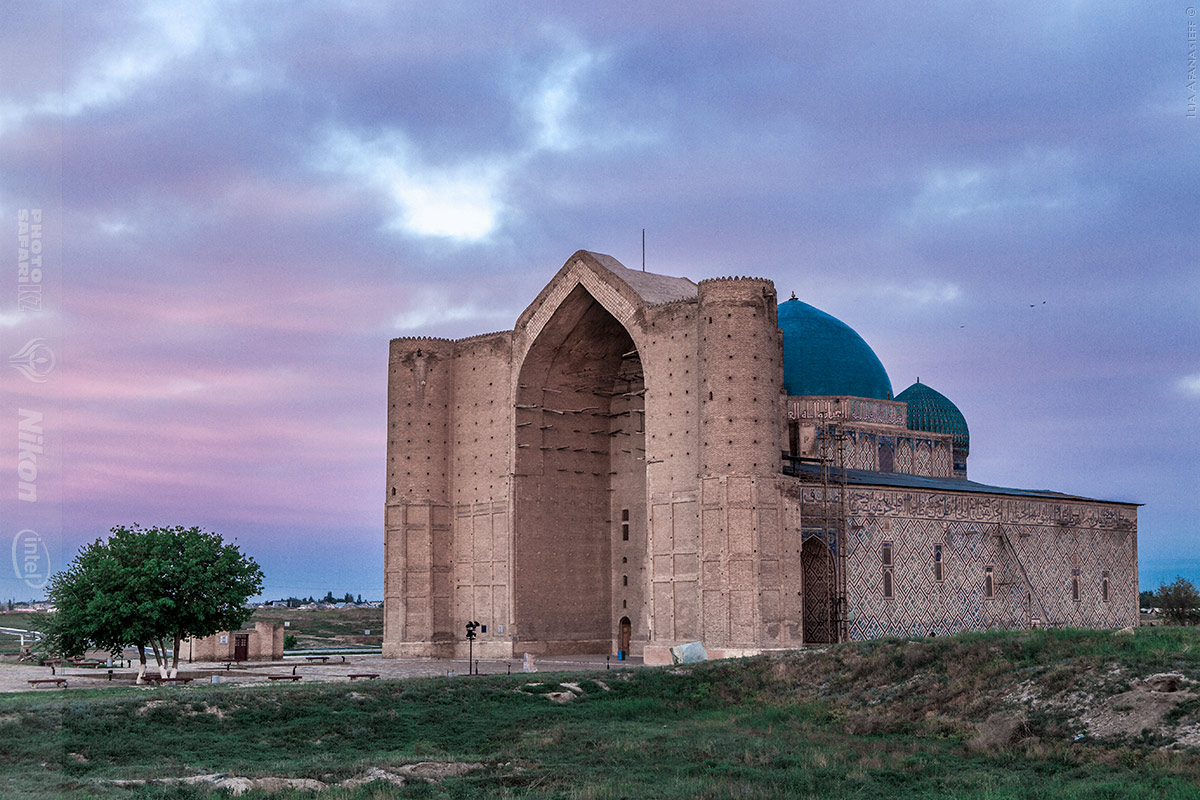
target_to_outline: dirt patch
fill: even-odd
[[[225,789],[233,796],[239,796],[251,790],[258,790],[272,794],[290,790],[319,791],[334,787],[353,788],[380,781],[399,786],[414,782],[435,783],[446,778],[459,776],[484,767],[483,763],[424,761],[388,769],[372,767],[359,776],[336,783],[329,783],[315,779],[274,776],[255,777],[233,776],[220,773],[179,778],[116,780],[106,781],[109,785],[126,788],[138,786],[179,784],[188,785],[207,785],[214,789]]]
[[[137,716],[144,716],[156,707],[167,705],[167,701],[159,699],[160,700],[153,700],[149,701],[142,706],[135,712]]]
[[[1001,749],[1013,744],[1023,737],[1026,727],[1024,715],[1008,713],[997,713],[991,715],[983,722],[976,725],[976,734],[970,743],[971,749],[978,751],[984,751]]]
[[[1138,736],[1147,731],[1156,734],[1167,734],[1172,726],[1166,724],[1166,715],[1184,702],[1194,699],[1193,682],[1176,673],[1163,673],[1150,676],[1136,683],[1130,690],[1108,697],[1081,715],[1080,719],[1090,735],[1102,738],[1121,736]]]
[[[202,713],[213,714],[219,720],[225,720],[225,713],[223,709],[206,703]],[[202,712],[194,712],[198,714]]]
[[[542,696],[557,704],[562,704],[586,695],[589,691],[583,687],[582,682],[563,682],[556,685],[537,682],[524,684],[520,689],[514,690],[516,693],[537,696]],[[600,681],[592,679],[589,682],[602,691],[612,691],[608,685]],[[564,691],[551,690],[551,686]]]

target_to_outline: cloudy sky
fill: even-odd
[[[234,539],[265,566],[268,595],[352,593],[381,597],[387,340],[400,335],[461,336],[507,328],[575,249],[597,250],[638,268],[644,227],[648,270],[693,278],[760,275],[857,328],[887,366],[896,393],[918,378],[956,401],[971,427],[973,480],[1143,503],[1139,528],[1143,584],[1184,574],[1198,580],[1200,409],[1200,128],[1195,99],[1195,10],[1183,2],[840,4],[623,3],[141,2],[7,3],[0,31],[0,212],[9,277],[0,280],[3,418],[18,465],[0,504],[15,563],[0,573],[2,598],[41,595],[16,573],[40,545],[58,570],[80,546],[119,524],[198,524]],[[42,248],[36,293],[20,254]],[[19,450],[23,419],[43,451]]]

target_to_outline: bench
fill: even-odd
[[[305,656],[306,660],[311,661],[316,661],[327,662],[330,656]]]
[[[191,677],[183,677],[165,678],[158,676],[152,676],[148,675],[143,678],[148,682],[157,683],[181,683],[185,684],[195,680]]]
[[[379,673],[352,673],[347,676],[352,681],[358,678],[371,679],[375,679],[379,678]]]
[[[107,665],[105,661],[93,659],[81,659],[79,660],[73,660],[71,663],[76,667],[91,667],[93,668]]]
[[[65,686],[67,682],[65,678],[46,678],[44,679],[30,679],[28,682],[35,688],[41,684],[55,684],[56,688],[61,686]]]
[[[289,680],[293,681],[297,681],[301,680],[303,676],[297,675],[273,675],[267,676],[268,680],[275,681]]]

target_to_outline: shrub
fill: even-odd
[[[1200,591],[1189,581],[1182,577],[1177,577],[1173,583],[1161,585],[1157,593],[1158,603],[1164,618],[1172,624],[1195,624],[1200,617]]]

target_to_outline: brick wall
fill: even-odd
[[[963,630],[1029,627],[1036,620],[1043,625],[1115,628],[1138,624],[1138,596],[1135,507],[1117,504],[932,491],[916,491],[852,487],[848,491],[850,513],[845,541],[846,595],[853,616],[848,625],[849,639],[864,639],[890,635],[942,635]],[[891,544],[891,597],[885,597],[882,556],[884,542]],[[805,498],[816,504],[820,489],[804,485]],[[941,550],[941,577],[937,575],[935,547]],[[1079,582],[1079,600],[1074,600],[1073,579]],[[988,597],[988,567],[991,571],[991,593]]]

